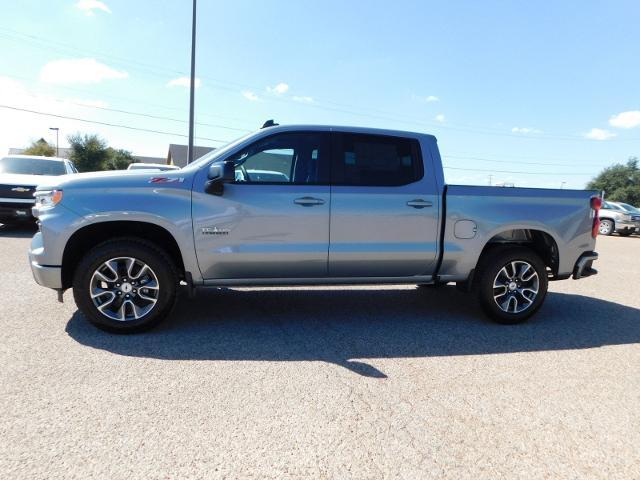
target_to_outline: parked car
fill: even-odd
[[[35,201],[34,194],[37,184],[53,181],[54,177],[78,172],[70,160],[62,158],[24,155],[11,155],[0,159],[0,223],[4,224],[19,221],[35,220],[30,213]]]
[[[610,235],[616,232],[622,236],[629,236],[640,228],[640,213],[634,213],[622,207],[622,204],[616,202],[604,201],[600,213],[600,224],[599,233],[603,235]]]
[[[154,170],[159,171],[178,170],[181,168],[174,165],[162,164],[148,163],[144,163],[138,162],[140,163],[132,163],[128,166],[127,170]]]
[[[179,282],[184,282],[191,293],[198,287],[288,285],[365,284],[415,284],[440,285],[452,282],[475,295],[484,311],[497,322],[511,324],[524,321],[539,309],[545,298],[549,281],[593,276],[600,198],[593,191],[446,185],[436,138],[426,134],[373,129],[320,126],[275,126],[261,129],[207,155],[178,171],[129,173],[103,172],[68,178],[37,187],[35,213],[40,221],[40,231],[34,235],[29,255],[33,274],[38,284],[57,290],[60,300],[65,289],[72,288],[75,301],[88,320],[100,328],[121,333],[147,329],[166,317],[174,303]],[[262,181],[236,174],[243,170],[281,172]]]

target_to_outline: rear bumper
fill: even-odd
[[[588,277],[594,275],[598,273],[592,266],[593,262],[598,259],[598,254],[595,252],[585,252],[580,256],[575,265],[573,272],[573,279],[579,279]]]

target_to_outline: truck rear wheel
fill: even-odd
[[[547,293],[548,281],[545,264],[536,253],[526,247],[497,248],[489,252],[482,258],[476,285],[480,303],[485,313],[495,322],[503,324],[515,324],[523,322],[535,313],[541,306]]]
[[[124,238],[106,242],[90,250],[79,263],[73,278],[73,292],[75,301],[78,307],[88,320],[97,327],[114,333],[134,333],[149,329],[165,318],[172,308],[175,302],[178,277],[174,264],[167,254],[153,244],[143,240]]]

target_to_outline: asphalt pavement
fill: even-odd
[[[158,329],[141,335],[119,336],[96,330],[77,311],[70,291],[60,305],[54,293],[34,284],[26,256],[31,230],[0,228],[0,478],[93,478],[116,479],[219,478],[493,479],[500,478],[640,478],[640,236],[598,238],[598,276],[552,283],[545,306],[528,324],[501,327],[487,321],[470,298],[451,287],[435,290],[410,286],[230,289],[202,290],[194,300],[182,295],[170,319]]]

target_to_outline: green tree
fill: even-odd
[[[640,205],[640,170],[637,157],[630,157],[626,164],[617,164],[605,169],[587,185],[587,188],[601,191],[605,190],[605,199],[627,203],[637,206]]]
[[[133,155],[132,157],[131,152],[123,149],[115,149],[108,147],[108,156],[106,160],[104,165],[104,169],[109,170],[125,170],[134,160]]]
[[[76,167],[80,172],[84,172],[104,170],[106,162],[109,157],[109,149],[105,140],[94,134],[84,134],[76,133],[68,137],[68,141],[71,147],[71,153],[69,158],[73,161]]]
[[[56,151],[55,147],[50,144],[42,138],[31,143],[29,147],[24,150],[24,155],[34,155],[52,157],[56,155]]]

